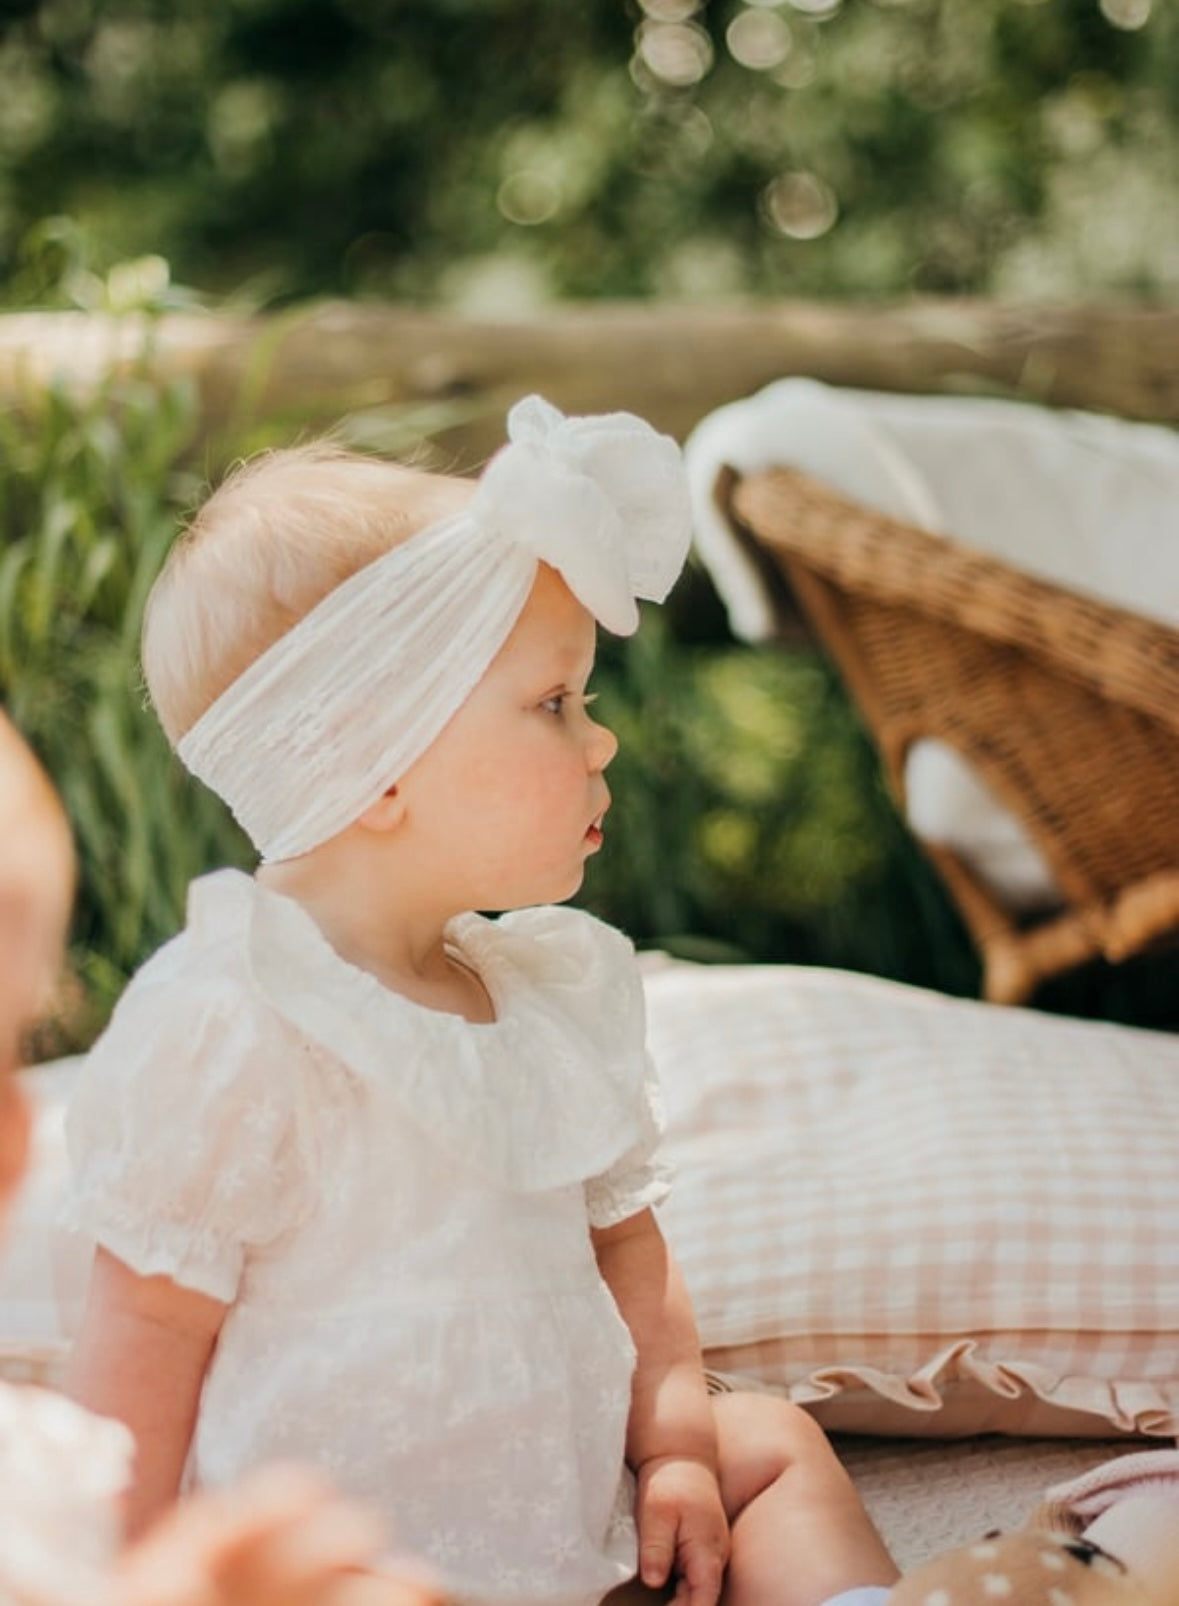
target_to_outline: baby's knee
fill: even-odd
[[[776,1453],[788,1461],[800,1456],[814,1454],[827,1444],[826,1436],[812,1416],[801,1407],[779,1396],[752,1392],[737,1392],[713,1398],[719,1436],[738,1439],[747,1445],[761,1447],[767,1455]]]
[[[833,1461],[835,1456],[822,1429],[804,1409],[780,1397],[753,1393],[736,1393],[713,1398],[723,1479],[726,1470],[734,1484],[740,1487],[739,1505],[777,1481],[793,1467]]]

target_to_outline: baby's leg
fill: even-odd
[[[802,1409],[773,1396],[734,1393],[713,1398],[718,1434],[721,1493],[732,1528],[731,1555],[723,1598],[725,1606],[818,1606],[847,1590],[862,1586],[894,1584],[899,1574],[852,1484],[822,1431]]]

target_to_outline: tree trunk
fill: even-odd
[[[198,388],[207,432],[270,420],[306,430],[357,412],[400,433],[407,445],[426,436],[438,442],[448,466],[469,468],[501,441],[504,408],[519,396],[536,389],[570,412],[630,409],[681,438],[702,415],[781,376],[805,374],[838,384],[887,390],[1014,395],[1040,402],[1179,424],[1179,312],[1115,306],[1007,307],[983,301],[946,301],[875,307],[790,301],[739,304],[590,303],[560,305],[528,321],[492,322],[366,303],[316,303],[273,314],[173,313],[154,319],[74,313],[11,314],[0,318],[0,406],[26,403],[51,377],[85,390],[108,368],[142,361],[159,376],[191,376]]]

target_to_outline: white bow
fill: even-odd
[[[687,556],[691,527],[689,492],[678,445],[629,412],[568,418],[539,396],[531,395],[514,406],[508,417],[509,443],[488,463],[469,511],[477,524],[526,549],[560,572],[570,588],[606,629],[623,636],[633,633],[639,622],[636,598],[661,602],[670,590]]]

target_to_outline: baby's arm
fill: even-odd
[[[718,1596],[728,1549],[728,1532],[718,1484],[716,1429],[706,1390],[694,1317],[680,1273],[650,1210],[645,1210],[611,1228],[595,1230],[593,1235],[599,1268],[631,1333],[637,1353],[626,1453],[636,1472],[640,1575],[644,1583],[659,1587],[675,1566],[680,1578],[679,1592],[695,1606],[711,1606]]]
[[[142,1277],[101,1247],[96,1252],[84,1316],[72,1359],[68,1390],[87,1410],[125,1422],[136,1440],[137,1456],[127,1511],[127,1535],[136,1536],[177,1496],[195,1421],[203,1377],[228,1306],[162,1276]]]

